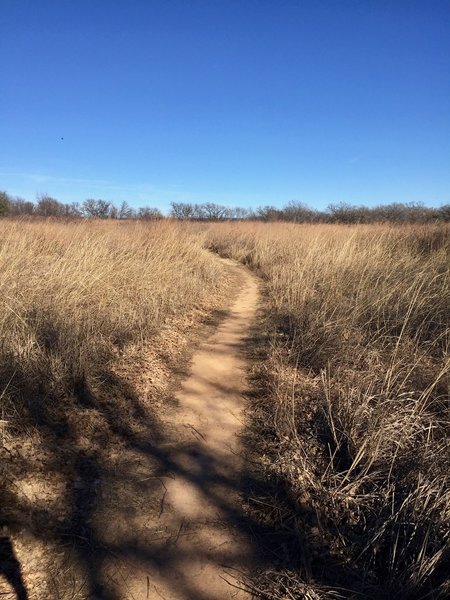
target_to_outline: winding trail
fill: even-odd
[[[250,542],[239,523],[243,513],[240,493],[243,468],[239,435],[243,425],[244,401],[242,395],[246,388],[245,375],[246,365],[242,350],[247,333],[255,314],[259,296],[257,279],[246,268],[226,259],[224,267],[236,270],[242,283],[237,296],[227,316],[210,339],[203,343],[193,357],[190,373],[177,394],[178,407],[164,418],[164,424],[177,441],[169,450],[170,461],[167,476],[162,478],[162,495],[160,503],[159,528],[162,541],[158,550],[158,560],[145,565],[146,577],[136,577],[134,581],[127,580],[127,597],[140,599],[189,600],[247,600],[251,596],[238,587],[239,576],[251,567],[254,559]]]

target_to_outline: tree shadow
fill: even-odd
[[[332,517],[323,499],[310,497],[306,502],[301,496],[302,484],[296,485],[294,479],[283,474],[295,466],[295,459],[286,454],[286,469],[279,469],[278,456],[271,456],[271,452],[279,454],[281,445],[275,425],[276,402],[270,370],[267,364],[274,327],[270,317],[261,317],[255,324],[248,337],[245,349],[250,364],[256,365],[250,377],[251,385],[247,397],[249,409],[244,444],[249,457],[252,475],[246,493],[249,500],[248,516],[266,525],[261,537],[261,529],[255,529],[255,541],[262,557],[261,570],[256,580],[259,584],[258,598],[299,598],[322,597],[382,600],[434,600],[447,597],[450,588],[449,571],[450,552],[443,552],[438,566],[429,578],[417,583],[394,579],[389,570],[391,551],[381,546],[378,552],[368,552],[368,560],[359,560],[368,540],[365,522],[357,528]],[[348,448],[344,444],[337,453],[325,423],[321,423],[314,433],[315,438],[331,451],[336,469],[347,469],[349,462]],[[413,540],[413,526],[407,533],[403,522],[397,542],[402,535]],[[342,551],[343,545],[336,544],[334,540],[343,540],[346,535],[347,552]],[[299,430],[298,435],[304,435],[306,430]]]
[[[192,427],[192,438],[179,439],[171,432],[164,431],[156,409],[140,395],[128,381],[105,369],[99,378],[101,387],[83,379],[73,381],[69,394],[62,398],[42,382],[34,386],[21,371],[19,365],[13,364],[15,389],[22,390],[19,400],[27,409],[27,426],[37,433],[45,447],[47,472],[57,473],[64,482],[64,492],[57,507],[42,500],[26,500],[18,492],[13,478],[26,472],[31,479],[41,480],[45,474],[39,466],[22,464],[15,457],[10,480],[4,482],[4,495],[12,511],[0,507],[2,523],[17,536],[27,530],[46,547],[50,556],[64,553],[64,570],[73,570],[79,597],[119,600],[129,564],[138,565],[141,572],[158,573],[158,578],[179,597],[188,600],[213,598],[196,587],[185,575],[184,563],[192,558],[182,542],[196,527],[204,527],[203,515],[187,520],[182,506],[180,514],[173,513],[169,523],[160,528],[166,509],[164,480],[180,479],[196,491],[201,502],[208,503],[217,514],[217,523],[231,522],[236,533],[247,535],[251,547],[251,534],[261,529],[261,525],[250,519],[236,501],[243,488],[243,482],[252,480],[250,471],[236,473],[226,458],[220,459],[208,450],[200,433]],[[232,566],[244,562],[244,557],[220,546],[216,548],[198,547],[197,558]],[[19,562],[11,559],[5,573],[14,584],[18,600],[27,599]],[[232,392],[231,387],[217,383],[217,392]],[[225,315],[221,313],[214,317],[214,323]],[[150,577],[145,584],[151,588],[153,584]],[[64,598],[64,588],[56,593]]]
[[[0,537],[0,573],[7,581],[14,591],[17,600],[28,600],[28,594],[23,581],[21,567],[20,563],[16,557],[13,546],[9,537]]]
[[[12,483],[5,482],[0,510],[1,524],[20,535],[20,529],[30,530],[50,550],[65,553],[65,568],[72,573],[78,587],[77,597],[101,600],[123,600],[126,587],[139,585],[140,597],[158,598],[162,587],[181,600],[223,600],[212,592],[205,592],[186,573],[186,563],[194,570],[200,561],[222,565],[225,573],[242,571],[235,583],[253,590],[254,597],[271,598],[269,589],[276,578],[280,596],[305,597],[303,583],[338,590],[342,598],[389,598],[389,592],[373,582],[368,575],[337,556],[328,543],[324,531],[328,526],[327,517],[316,505],[299,503],[286,479],[279,472],[268,475],[261,467],[261,455],[266,451],[265,444],[273,433],[269,420],[261,419],[258,411],[265,402],[271,402],[263,369],[254,369],[247,394],[247,433],[242,437],[244,451],[240,469],[236,470],[233,455],[219,456],[208,448],[203,433],[191,428],[192,436],[179,439],[177,434],[164,429],[156,406],[146,400],[128,381],[109,370],[104,370],[98,386],[85,379],[78,379],[72,383],[70,394],[63,399],[42,386],[32,388],[15,364],[16,389],[27,389],[28,422],[39,434],[49,458],[45,467],[63,478],[65,486],[62,508],[22,499]],[[1,572],[14,590],[17,600],[28,600],[21,566],[14,553],[10,537],[3,537],[0,543]],[[269,340],[259,322],[239,347],[251,364],[265,364]],[[185,483],[192,491],[198,506],[171,507],[168,520],[167,482],[175,479]],[[186,541],[195,529],[210,526],[218,543],[198,543],[194,557]],[[221,542],[221,526],[230,523],[234,534],[246,540],[246,552]],[[227,381],[214,384],[218,394],[235,392]],[[42,472],[32,465],[29,475],[42,479]],[[16,470],[26,470],[26,464],[14,457]],[[208,506],[214,515],[203,515],[202,508]],[[57,597],[69,597],[62,588]],[[299,574],[294,582],[288,573]],[[217,314],[212,325],[225,314]],[[261,584],[268,573],[268,585]],[[5,507],[13,505],[15,509],[8,512]]]

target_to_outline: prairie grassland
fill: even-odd
[[[258,577],[259,598],[440,598],[448,594],[450,540],[449,441],[449,228],[445,226],[402,227],[233,223],[203,224],[110,222],[16,222],[0,221],[0,524],[4,536],[13,536],[18,556],[33,558],[24,570],[35,598],[88,598],[95,585],[90,556],[102,557],[110,525],[132,514],[145,485],[150,486],[154,456],[148,449],[148,439],[158,440],[158,415],[192,329],[223,305],[229,288],[222,267],[206,248],[236,259],[258,272],[265,282],[265,306],[256,349],[266,360],[255,362],[251,433],[261,483],[248,499],[250,516],[268,532],[271,568]],[[58,555],[67,545],[76,553],[70,567]],[[34,538],[20,537],[24,527]]]
[[[253,444],[265,484],[249,501],[252,514],[279,531],[278,547],[269,549],[277,556],[278,568],[258,577],[257,586],[263,598],[439,598],[450,593],[448,575],[450,571],[449,402],[450,287],[449,282],[450,229],[445,226],[412,227],[263,224],[211,224],[208,245],[222,255],[236,258],[258,272],[266,282],[266,344],[270,347],[265,365],[258,370],[260,393],[253,399]]]
[[[127,344],[143,342],[162,329],[172,317],[185,315],[206,303],[218,288],[220,269],[213,257],[201,247],[200,237],[175,224],[158,223],[151,225],[128,223],[56,223],[48,222],[28,223],[0,222],[0,334],[2,341],[0,356],[3,403],[11,392],[23,385],[46,392],[57,390],[59,395],[84,378],[97,375]]]
[[[28,591],[38,600],[53,598],[92,598],[100,576],[92,565],[102,559],[106,543],[118,543],[118,534],[109,534],[112,527],[124,526],[139,513],[137,505],[145,494],[151,499],[156,459],[151,450],[159,435],[159,416],[171,403],[170,388],[189,354],[190,340],[205,326],[201,323],[223,305],[229,283],[218,260],[202,246],[205,235],[176,223],[32,222],[0,221],[0,465],[0,551],[13,545]],[[0,577],[0,593],[11,594],[7,581]],[[144,514],[148,517],[155,508],[147,503]],[[5,572],[13,583],[18,574]]]

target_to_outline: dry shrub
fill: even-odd
[[[413,227],[262,224],[221,224],[209,228],[209,246],[219,253],[239,259],[259,272],[266,281],[270,356],[265,367],[266,397],[254,401],[254,421],[259,454],[264,455],[260,462],[273,489],[272,499],[263,499],[268,510],[261,512],[261,503],[255,499],[261,521],[270,520],[282,533],[283,557],[277,573],[265,578],[267,598],[314,597],[335,597],[336,592],[348,597],[439,598],[449,593],[450,509],[448,392],[450,328],[449,229],[444,226]]]

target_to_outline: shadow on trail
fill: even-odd
[[[28,594],[23,581],[21,567],[19,562],[16,557],[11,541],[8,537],[0,537],[0,574],[6,579],[14,593],[16,600],[28,600]]]
[[[264,436],[271,436],[271,424],[268,418],[264,429],[254,421],[257,407],[268,393],[262,378],[256,375],[252,380],[247,400],[252,408],[247,414],[248,428],[244,443],[243,467],[238,473],[206,448],[202,434],[185,423],[192,436],[180,442],[172,432],[163,430],[157,411],[127,382],[111,372],[103,372],[101,386],[95,389],[85,380],[75,382],[70,398],[61,399],[44,390],[28,389],[29,421],[45,442],[50,459],[46,466],[63,477],[66,485],[63,518],[53,507],[27,501],[19,495],[11,480],[4,480],[1,491],[0,526],[17,535],[25,529],[52,551],[65,552],[64,566],[56,565],[57,573],[65,573],[53,597],[92,600],[126,600],[128,586],[139,589],[138,598],[160,598],[160,580],[173,597],[183,600],[223,600],[199,590],[192,579],[185,577],[185,565],[194,559],[183,546],[183,539],[196,527],[204,527],[212,515],[195,514],[187,523],[184,510],[173,514],[171,526],[167,528],[163,518],[167,509],[166,482],[177,477],[196,491],[200,507],[207,505],[217,512],[219,522],[225,522],[248,541],[252,569],[261,574],[254,590],[255,597],[270,598],[263,581],[264,573],[276,573],[279,580],[279,597],[303,597],[301,591],[294,591],[288,572],[300,573],[304,581],[342,589],[342,597],[388,598],[382,591],[374,589],[362,574],[336,559],[320,535],[321,524],[326,525],[326,517],[312,506],[301,506],[291,493],[287,481],[274,473],[269,479],[258,467],[259,457],[264,451]],[[0,539],[0,573],[17,600],[29,600],[22,570],[9,534]],[[218,539],[217,544],[199,543],[195,558],[211,560],[226,567],[248,563],[248,556],[226,547]],[[252,364],[264,362],[268,341],[256,327],[239,347]],[[234,393],[227,380],[215,383],[217,393]],[[19,472],[27,468],[17,456],[14,465]],[[26,388],[17,370],[18,387]],[[309,534],[316,527],[320,534],[314,539]],[[30,474],[38,478],[43,474],[30,468]],[[351,579],[353,591],[344,590]],[[148,574],[158,572],[158,581]],[[50,579],[54,574],[46,573],[42,576]]]
[[[98,600],[125,600],[129,585],[139,589],[139,598],[160,598],[159,581],[176,598],[182,600],[222,600],[197,588],[194,580],[185,576],[187,563],[196,569],[196,560],[207,559],[231,569],[240,564],[262,571],[293,569],[311,572],[311,557],[315,555],[313,545],[286,522],[266,519],[267,506],[261,511],[257,506],[264,503],[281,512],[288,503],[287,513],[296,514],[295,500],[289,497],[287,484],[276,477],[268,482],[255,471],[252,459],[252,439],[246,441],[248,455],[243,457],[243,468],[238,472],[230,466],[233,457],[220,457],[209,451],[201,433],[194,428],[190,429],[192,436],[180,442],[171,431],[164,431],[157,413],[150,402],[144,400],[129,383],[110,372],[103,372],[101,386],[95,389],[85,380],[74,382],[70,398],[62,400],[43,389],[28,389],[28,409],[30,424],[38,430],[50,459],[45,467],[65,478],[64,515],[53,507],[26,501],[6,482],[3,496],[14,510],[5,511],[5,506],[0,507],[0,525],[16,533],[26,529],[50,550],[65,553],[64,565],[54,565],[61,585],[53,597]],[[197,527],[207,527],[215,515],[202,515],[202,505],[216,513],[219,530],[222,522],[248,541],[249,556],[221,543],[199,542],[194,557],[183,546],[183,540]],[[182,507],[179,514],[171,508],[170,528],[163,518],[167,509],[166,482],[175,477],[195,491],[199,507]],[[28,600],[19,562],[7,537],[1,544],[2,573],[19,600]],[[252,336],[237,346],[252,360],[264,360],[263,338],[252,331]],[[264,392],[255,380],[249,395],[249,402],[256,402]],[[225,381],[215,383],[217,393],[233,393],[233,388]],[[329,567],[333,560],[321,549],[320,560]],[[214,392],[207,401],[214,419]],[[30,469],[30,476],[42,477],[42,473]],[[55,579],[55,574],[45,573],[44,577]],[[158,572],[158,581],[148,574]],[[186,510],[193,512],[187,522]],[[26,468],[16,462],[18,470]]]
[[[143,598],[149,588],[149,598],[158,597],[152,581],[147,579],[146,571],[156,569],[176,596],[185,600],[212,600],[205,596],[178,572],[179,566],[191,558],[176,549],[184,535],[184,516],[179,516],[179,527],[174,531],[160,530],[158,519],[164,509],[164,482],[166,478],[179,478],[198,489],[200,497],[215,507],[223,520],[231,522],[234,528],[248,536],[266,536],[272,533],[247,516],[244,505],[238,509],[231,499],[253,484],[251,472],[246,470],[231,477],[222,475],[228,466],[207,453],[193,432],[192,441],[180,443],[163,434],[158,420],[123,381],[109,378],[109,394],[118,394],[118,388],[128,403],[128,416],[117,415],[116,406],[105,395],[97,396],[83,384],[76,386],[71,405],[72,410],[101,414],[107,435],[121,450],[112,460],[107,448],[92,443],[90,448],[82,447],[71,428],[71,424],[62,411],[55,414],[53,403],[42,400],[33,421],[44,436],[52,458],[51,468],[63,474],[67,484],[66,502],[68,509],[62,522],[48,507],[18,505],[16,525],[3,519],[3,524],[17,530],[30,527],[33,534],[51,547],[64,550],[77,565],[77,586],[84,590],[79,597],[102,600],[122,600],[130,563],[142,573]],[[2,541],[2,573],[16,592],[17,600],[27,600],[28,596],[23,583],[20,565],[14,555],[11,544]],[[227,566],[229,556],[219,548],[198,547],[198,556],[213,558]],[[138,506],[141,498],[153,498],[152,505]],[[21,505],[20,499],[16,496],[15,503]],[[32,514],[27,523],[26,514]],[[199,517],[198,526],[204,523]]]
[[[63,554],[64,558],[49,567],[55,571],[38,574],[52,583],[55,598],[77,597],[92,600],[123,600],[131,570],[142,574],[142,597],[158,597],[158,592],[147,573],[156,569],[176,597],[186,600],[207,600],[182,574],[179,566],[191,559],[182,548],[182,540],[189,532],[184,515],[173,514],[175,529],[161,528],[161,517],[167,509],[165,498],[165,480],[179,478],[198,491],[199,498],[213,506],[223,521],[231,522],[236,531],[249,535],[262,527],[246,516],[244,505],[236,505],[235,497],[242,493],[245,483],[251,480],[251,472],[225,474],[230,468],[206,450],[201,434],[187,424],[187,441],[180,442],[171,431],[163,431],[156,409],[125,380],[108,370],[100,374],[95,385],[83,379],[73,382],[69,392],[62,398],[43,380],[36,383],[29,380],[16,361],[1,375],[11,379],[17,392],[17,406],[22,406],[26,427],[35,431],[45,447],[45,466],[26,461],[26,453],[21,454],[21,443],[27,441],[27,430],[17,432],[18,450],[4,464],[7,477],[0,478],[0,527],[7,532],[1,546],[1,574],[8,588],[1,587],[2,594],[15,593],[17,600],[27,600],[27,576],[15,554],[10,539],[17,537],[26,546],[30,540],[30,558],[36,541],[51,557]],[[47,473],[49,490],[52,484],[52,473],[63,479],[63,495],[56,505],[24,496],[14,481],[24,478],[43,483]],[[222,564],[228,565],[230,557],[219,543],[218,548],[198,547],[197,557],[213,557]],[[215,325],[227,315],[220,310],[208,320],[207,326]],[[217,384],[217,392],[233,391],[225,382]],[[197,524],[193,518],[188,527],[194,528]],[[198,526],[204,526],[204,520],[199,517]],[[187,374],[182,364],[180,374]],[[32,596],[38,590],[28,589]],[[170,364],[173,373],[176,365]]]

